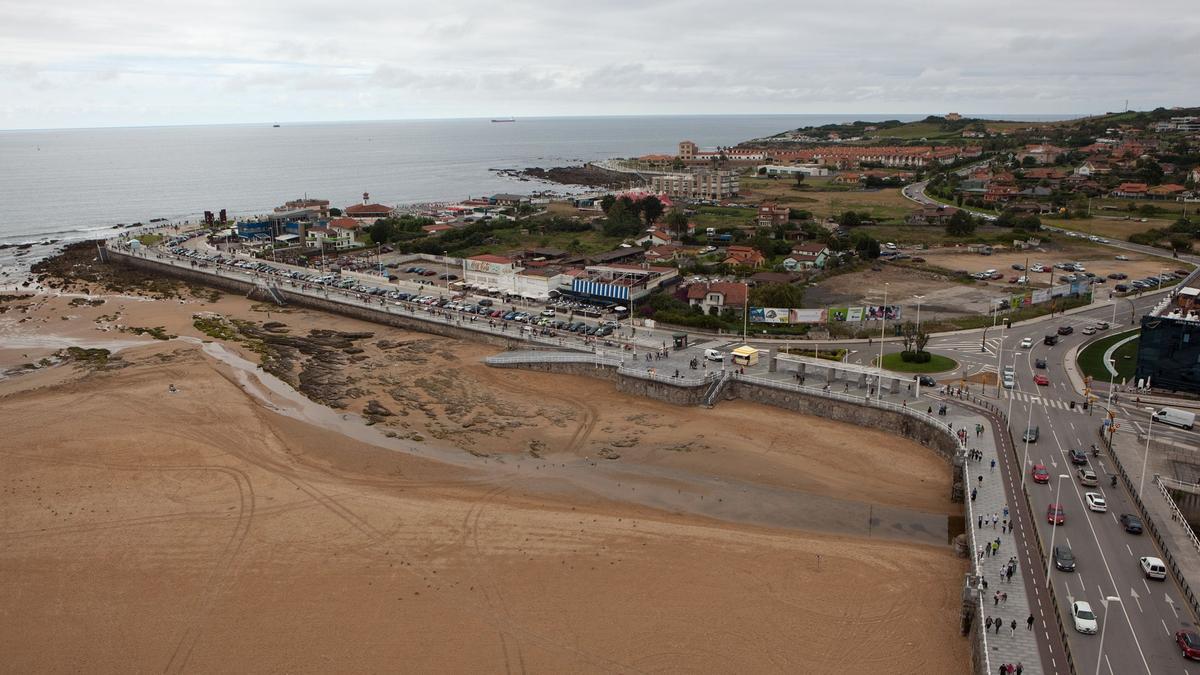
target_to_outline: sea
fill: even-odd
[[[231,218],[263,214],[286,201],[304,197],[328,199],[337,207],[358,203],[367,192],[372,202],[396,205],[447,202],[497,193],[572,192],[568,187],[500,175],[497,170],[560,166],[654,153],[675,153],[679,140],[691,140],[703,147],[726,145],[807,126],[854,121],[917,120],[925,115],[809,115],[711,115],[673,116],[533,117],[498,123],[486,118],[325,123],[253,124],[0,131],[0,248],[0,259],[0,273],[13,275],[68,241],[104,237],[134,223],[196,221],[205,210],[225,210]],[[1008,115],[1003,118],[1036,121],[1063,117]]]

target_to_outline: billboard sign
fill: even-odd
[[[789,323],[789,309],[785,308],[772,308],[750,307],[748,321],[755,323],[784,324]]]
[[[793,324],[814,324],[825,323],[827,319],[827,311],[823,309],[789,309],[789,321]]]

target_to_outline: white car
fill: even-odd
[[[1009,376],[1005,376],[1003,383],[1003,387],[1006,389],[1013,389],[1015,386],[1015,382],[1013,378]]]
[[[1032,348],[1033,344],[1033,339],[1028,337],[1021,340],[1020,347],[1023,349],[1028,349]]]
[[[1120,261],[1127,261],[1129,260],[1128,256],[1124,255],[1117,255],[1116,257],[1115,255],[1115,260]]]
[[[1096,634],[1098,629],[1098,623],[1095,614],[1093,613],[1089,603],[1082,601],[1078,601],[1072,604],[1071,609],[1074,626],[1078,632],[1086,634]]]
[[[1096,512],[1107,512],[1107,507],[1104,497],[1100,493],[1092,492],[1085,493],[1085,500],[1089,509]]]
[[[1161,559],[1154,557],[1142,557],[1139,561],[1142,570],[1145,576],[1152,579],[1163,580],[1166,578],[1166,570],[1165,565]]]

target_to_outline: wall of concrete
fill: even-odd
[[[515,368],[543,372],[587,376],[615,383],[617,391],[638,396],[642,396],[680,406],[695,406],[701,404],[709,384],[691,386],[679,385],[620,374],[614,366],[579,363],[540,362],[536,363],[492,364],[495,368]]]
[[[956,443],[943,431],[908,415],[843,401],[734,380],[729,383],[724,392],[724,398],[747,400],[850,424],[872,427],[905,437],[933,450],[949,462],[957,451]]]

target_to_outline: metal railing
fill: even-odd
[[[1172,517],[1182,528],[1190,539],[1195,550],[1200,553],[1200,541],[1171,494],[1169,489],[1176,489],[1200,495],[1200,484],[1188,483],[1166,477],[1155,475],[1154,480],[1162,493],[1171,512]]]
[[[486,357],[484,362],[489,365],[536,363],[575,363],[592,364],[600,366],[617,367],[621,366],[621,360],[614,357],[585,352],[573,353],[553,353],[549,352],[534,354],[519,353],[509,352]]]

